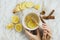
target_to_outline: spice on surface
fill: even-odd
[[[46,16],[41,17],[44,19],[55,19],[55,16],[48,16],[50,17]]]
[[[44,9],[40,14],[44,15],[45,13]]]

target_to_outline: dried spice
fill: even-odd
[[[43,24],[44,23],[46,22],[42,19],[41,15],[40,18]]]
[[[48,17],[52,15],[53,14],[55,10],[52,10],[48,16]]]
[[[48,16],[50,17],[46,16],[41,17],[44,19],[55,19],[55,16]]]
[[[45,13],[44,9],[40,14],[44,15]]]
[[[56,17],[51,15],[53,14],[55,10],[52,10],[48,16],[42,16],[43,19],[56,19],[54,18]]]

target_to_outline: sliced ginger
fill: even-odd
[[[13,16],[12,17],[12,23],[18,23],[19,21],[19,17],[15,15]]]
[[[19,23],[15,25],[15,29],[17,32],[21,32],[22,30],[22,24],[19,24]]]
[[[12,23],[9,24],[5,27],[9,30],[13,29],[14,28],[14,24]]]

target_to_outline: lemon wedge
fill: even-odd
[[[19,24],[19,23],[15,25],[15,29],[17,32],[21,32],[22,30],[22,24]]]
[[[40,8],[40,5],[36,5],[33,7],[37,10],[41,9]]]
[[[34,6],[33,2],[27,2],[26,5],[27,8],[30,8]]]
[[[14,24],[12,23],[9,24],[5,27],[9,30],[13,29],[14,28]]]
[[[12,17],[12,23],[18,23],[19,21],[19,17],[15,15],[13,16]]]

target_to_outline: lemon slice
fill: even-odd
[[[34,6],[33,2],[27,2],[26,5],[27,8],[30,8]]]
[[[20,5],[19,3],[19,8],[22,10],[26,9],[25,5],[26,4],[22,3]]]
[[[32,29],[36,27],[37,26],[36,23],[31,20],[30,20],[27,25],[28,25],[28,27]]]
[[[33,7],[37,10],[41,9],[40,8],[40,5],[36,5]]]
[[[18,23],[19,21],[19,17],[15,15],[13,16],[12,17],[12,23]]]
[[[18,11],[22,10],[19,8],[19,4],[17,4],[16,9]]]
[[[19,24],[19,23],[15,25],[15,29],[17,32],[21,32],[22,30],[22,24]]]
[[[23,9],[21,10],[26,9],[26,2],[22,2],[24,3],[21,3],[21,9]]]
[[[5,27],[9,30],[13,29],[14,28],[14,24],[12,23],[9,24]]]

